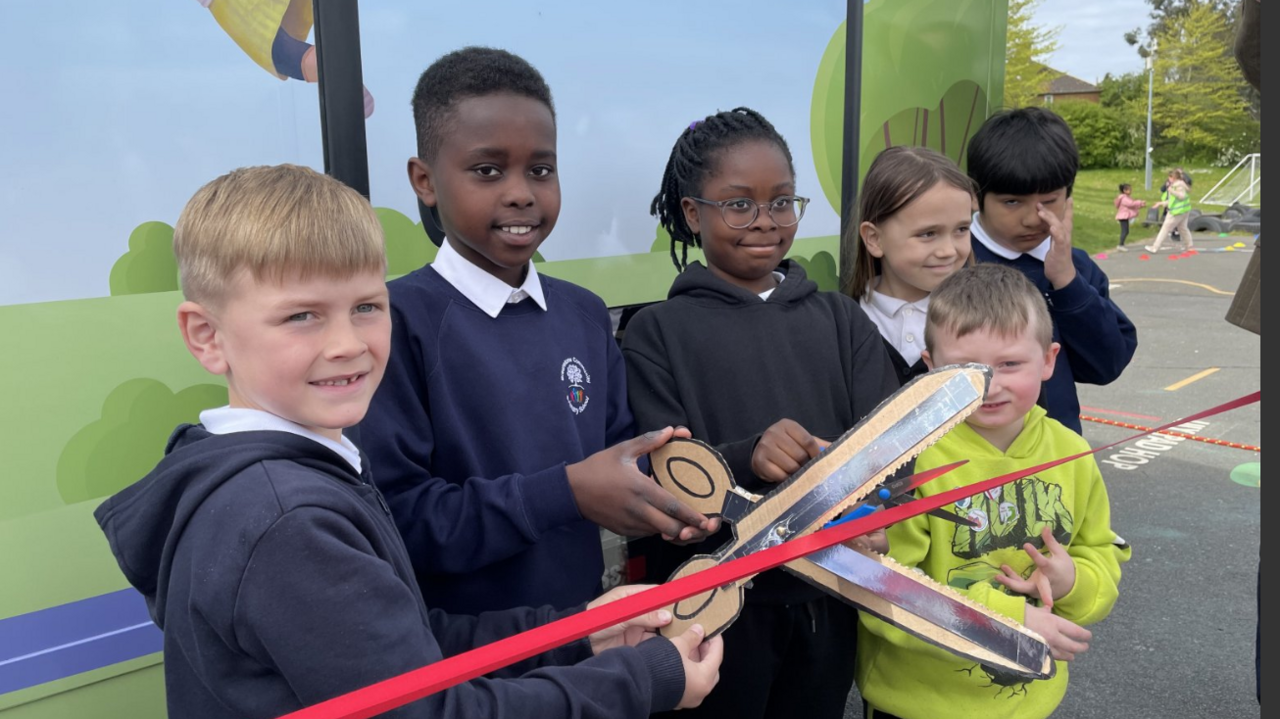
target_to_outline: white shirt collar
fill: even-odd
[[[980,213],[975,213],[970,228],[971,236],[996,255],[1009,260],[1015,260],[1023,254],[1027,254],[1044,263],[1051,246],[1051,238],[1047,236],[1044,241],[1028,252],[1024,253],[1011,250],[999,244],[986,233],[979,221]]]
[[[359,451],[351,441],[344,436],[337,442],[295,423],[262,410],[225,406],[218,408],[202,411],[199,416],[201,424],[211,433],[217,435],[251,431],[279,431],[286,432],[312,440],[335,452],[350,464],[358,475],[362,472],[362,464]]]
[[[785,275],[778,271],[773,271],[772,274],[778,284],[775,287],[760,293],[759,296],[762,300],[767,301],[771,295],[785,279]]]
[[[889,317],[895,316],[902,312],[905,307],[909,305],[916,310],[927,313],[929,299],[928,295],[919,300],[912,302],[892,297],[880,292],[873,288],[868,295],[862,302],[864,306],[869,305],[882,314]],[[878,287],[880,278],[876,277],[875,283]]]
[[[533,262],[529,262],[525,280],[519,288],[513,288],[469,261],[459,254],[446,238],[431,265],[435,271],[490,317],[496,318],[506,304],[513,304],[530,297],[545,312],[547,305],[542,286]]]
[[[878,328],[881,334],[898,352],[909,365],[913,365],[921,357],[924,346],[923,338],[929,301],[929,295],[912,303],[884,294],[873,288],[881,282],[878,276],[871,291],[860,300],[860,304],[866,314]]]

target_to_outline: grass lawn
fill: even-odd
[[[1115,211],[1114,202],[1120,183],[1127,182],[1133,186],[1133,197],[1146,200],[1149,206],[1159,201],[1159,188],[1169,168],[1155,167],[1153,172],[1151,192],[1144,190],[1144,169],[1131,169],[1086,170],[1079,173],[1074,190],[1075,205],[1073,241],[1074,245],[1093,253],[1114,248],[1118,241],[1120,227],[1114,219]],[[1230,168],[1188,168],[1192,179],[1192,195],[1193,203],[1203,196],[1226,175]],[[1140,222],[1145,213],[1131,223],[1131,233],[1127,244],[1149,241],[1155,237],[1158,227],[1143,228]],[[1206,213],[1220,212],[1226,208],[1215,206],[1198,207]]]

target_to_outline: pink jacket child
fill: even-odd
[[[1142,200],[1133,199],[1129,193],[1129,189],[1127,185],[1124,191],[1116,197],[1114,203],[1117,209],[1115,220],[1131,220],[1138,216],[1138,210],[1146,206],[1146,202]]]
[[[1116,249],[1121,252],[1128,252],[1125,244],[1130,228],[1130,221],[1138,216],[1138,210],[1147,204],[1142,200],[1136,200],[1131,197],[1131,186],[1126,183],[1119,185],[1120,194],[1115,199],[1114,203],[1117,209],[1115,219],[1119,222],[1121,231],[1119,244]]]

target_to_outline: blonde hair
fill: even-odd
[[[989,263],[963,268],[942,282],[930,297],[925,330],[925,344],[930,353],[934,352],[938,331],[947,332],[957,338],[985,329],[1006,337],[1015,337],[1033,325],[1036,340],[1047,350],[1053,340],[1053,327],[1046,302],[1037,289],[1020,271],[1006,265]]]
[[[363,196],[337,180],[298,165],[242,167],[203,185],[185,205],[174,230],[174,246],[183,294],[189,300],[217,305],[224,297],[237,272],[247,270],[255,281],[283,281],[287,276],[308,279],[321,275],[344,279],[362,272],[385,272],[386,264],[383,229],[372,207]]]

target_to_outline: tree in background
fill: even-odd
[[[1046,28],[1033,23],[1033,15],[1042,0],[1009,0],[1005,70],[1004,103],[1005,107],[1016,108],[1039,104],[1038,97],[1044,90],[1045,84],[1054,78],[1045,66],[1043,61],[1058,48],[1057,40],[1061,27]]]
[[[1194,5],[1207,5],[1213,10],[1224,15],[1234,22],[1235,0],[1146,0],[1152,9],[1149,15],[1153,22],[1145,29],[1137,28],[1125,34],[1126,41],[1131,45],[1137,46],[1139,55],[1144,58],[1150,53],[1150,44],[1144,41],[1158,36],[1167,30],[1171,23],[1189,14]]]
[[[1114,109],[1078,99],[1052,103],[1049,107],[1066,121],[1076,140],[1082,169],[1095,169],[1122,166],[1121,157],[1128,147],[1128,135],[1120,113]]]
[[[1142,167],[1144,162],[1143,148],[1145,141],[1146,106],[1147,100],[1147,74],[1143,72],[1130,72],[1115,76],[1108,73],[1098,84],[1100,95],[1099,105],[1112,112],[1120,124],[1123,140],[1115,158],[1115,167],[1134,168]]]
[[[1240,76],[1231,53],[1235,6],[1227,0],[1147,0],[1152,6],[1152,23],[1144,35],[1139,29],[1126,34],[1126,40],[1136,46],[1141,56],[1148,57],[1155,46],[1155,96],[1152,121],[1156,127],[1156,157],[1163,162],[1194,161],[1230,164],[1246,153],[1257,151],[1260,146],[1259,110],[1250,103],[1256,97]]]
[[[1260,124],[1250,115],[1247,101],[1241,90],[1243,82],[1231,52],[1233,26],[1228,14],[1216,8],[1207,0],[1189,0],[1187,11],[1169,19],[1156,36],[1159,51],[1155,53],[1156,93],[1153,115],[1163,127],[1163,135],[1180,143],[1183,157],[1207,160],[1220,164],[1233,163],[1246,153],[1256,150],[1260,143]]]

